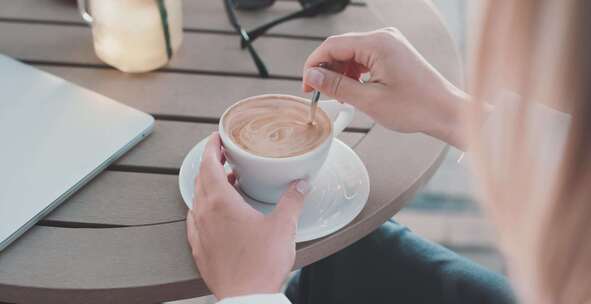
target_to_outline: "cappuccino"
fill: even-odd
[[[228,134],[232,141],[243,149],[258,156],[276,158],[282,158],[300,155],[310,151],[322,144],[332,133],[332,122],[325,112],[319,108],[317,111],[315,120],[313,124],[309,124],[309,117],[310,105],[300,98],[281,95],[266,95],[259,98],[244,101],[234,106],[224,115],[222,123],[226,134]]]

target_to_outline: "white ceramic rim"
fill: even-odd
[[[298,155],[287,157],[266,157],[254,154],[244,149],[237,144],[233,142],[231,138],[225,133],[223,125],[224,119],[226,115],[231,109],[240,104],[255,99],[268,98],[275,97],[285,99],[290,99],[307,104],[308,100],[304,98],[296,96],[284,94],[264,94],[260,95],[252,96],[238,101],[224,111],[218,123],[218,131],[224,145],[228,145],[232,152],[232,153],[237,152],[249,157],[259,160],[274,162],[295,161],[309,158],[320,150],[324,149],[326,145],[330,145],[335,138],[334,133],[333,121],[331,118],[330,131],[330,135],[320,144],[310,151]],[[319,106],[316,110],[321,110],[330,120],[330,116]]]

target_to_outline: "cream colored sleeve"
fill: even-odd
[[[228,298],[218,302],[217,304],[292,304],[284,295],[279,293],[277,294],[259,294],[243,296],[238,297]]]

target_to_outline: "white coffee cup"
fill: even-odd
[[[274,97],[281,99],[290,99],[306,103],[311,101],[300,97],[276,94],[270,94],[250,97],[239,101],[225,111],[220,120],[219,131],[225,151],[226,158],[228,163],[237,177],[239,186],[243,192],[252,198],[262,202],[275,204],[287,189],[291,181],[302,179],[308,179],[311,183],[328,156],[332,141],[353,121],[354,110],[352,106],[340,103],[334,100],[328,101],[319,101],[318,106],[332,119],[332,136],[328,136],[326,140],[314,149],[299,155],[282,158],[276,158],[259,156],[245,150],[231,140],[230,136],[224,131],[223,121],[228,111],[238,104],[255,99]]]

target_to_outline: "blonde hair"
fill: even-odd
[[[511,278],[524,303],[591,303],[591,1],[587,0],[491,0],[489,4],[484,24],[476,67],[476,79],[471,88],[475,100],[470,117],[470,142],[476,174],[480,177],[485,208],[498,229],[500,246],[507,258]],[[547,159],[542,158],[538,139],[549,135],[529,121],[532,109],[541,104],[569,114],[571,118],[564,150],[554,153],[557,158],[555,170],[548,170]],[[496,126],[500,139],[495,141],[495,147],[477,131],[486,119],[484,102],[494,103],[500,91],[516,92],[520,98],[515,111]]]

